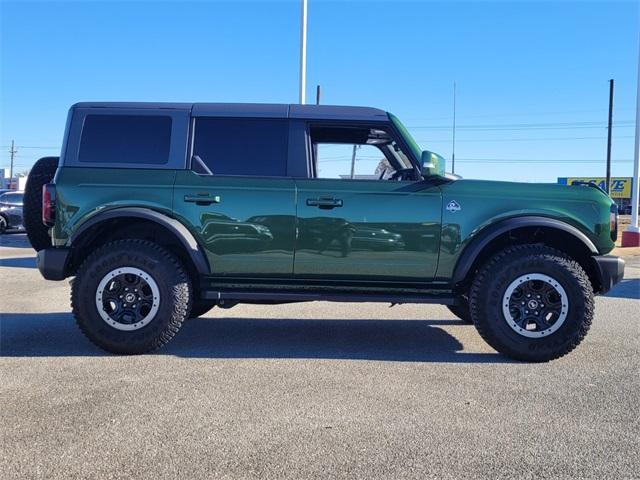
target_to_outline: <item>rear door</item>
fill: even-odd
[[[433,279],[437,266],[440,240],[441,204],[441,193],[438,187],[418,179],[409,159],[404,153],[391,125],[336,124],[326,125],[310,123],[308,134],[311,144],[307,150],[311,156],[311,168],[307,179],[297,179],[298,233],[295,261],[295,276],[371,281],[396,280],[410,282],[428,281]]]
[[[174,209],[176,216],[192,227],[205,250],[214,276],[291,276],[293,272],[293,258],[295,234],[295,183],[287,175],[288,125],[287,118],[231,118],[199,116],[193,119],[193,128],[190,169],[178,171],[174,191]]]

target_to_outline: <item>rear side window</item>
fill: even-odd
[[[170,116],[151,115],[87,115],[84,120],[78,157],[78,161],[82,163],[127,164],[166,164],[169,159],[171,136],[172,120]]]
[[[285,119],[196,118],[192,168],[200,173],[219,175],[264,176],[286,176],[288,133],[288,123]],[[205,164],[208,171],[200,166]]]

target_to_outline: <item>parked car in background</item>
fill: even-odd
[[[19,191],[7,191],[7,192],[0,194],[0,234],[4,234],[7,229],[23,229],[23,192]]]

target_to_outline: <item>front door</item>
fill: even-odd
[[[391,279],[409,282],[419,282],[432,280],[436,272],[440,242],[441,193],[438,187],[416,178],[411,163],[395,141],[390,126],[387,132],[380,126],[367,128],[364,134],[360,126],[351,132],[346,126],[319,126],[310,128],[314,167],[309,179],[296,179],[298,228],[294,272],[297,277],[321,277],[327,279],[345,279],[369,281]]]

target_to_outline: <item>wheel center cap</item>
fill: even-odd
[[[134,294],[132,293],[127,293],[124,298],[127,303],[131,303],[135,301],[136,298]]]
[[[529,300],[527,305],[530,310],[536,310],[538,307],[538,302],[539,301],[531,299],[533,300]]]

